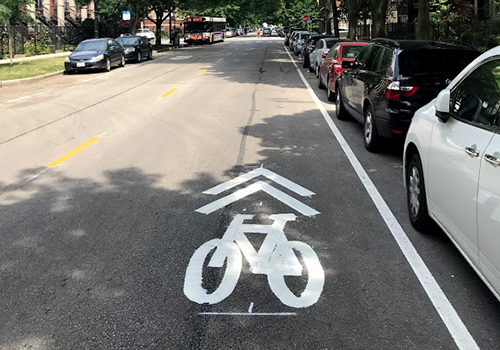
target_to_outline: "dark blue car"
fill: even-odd
[[[78,71],[89,70],[101,70],[110,71],[112,66],[125,66],[125,55],[124,48],[115,40],[111,38],[100,38],[98,39],[92,39],[81,41],[71,54],[65,59],[65,72],[68,74]]]

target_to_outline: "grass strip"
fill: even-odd
[[[0,64],[0,81],[19,79],[33,77],[64,70],[64,63],[65,57],[54,57],[50,58],[47,58],[27,61],[15,62],[11,68],[9,63],[4,64]]]

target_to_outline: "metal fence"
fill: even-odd
[[[65,26],[27,25],[11,26],[10,32],[13,40],[13,55],[17,55],[21,54],[28,56],[42,54],[53,53],[57,51],[66,50],[77,45],[82,40],[94,37],[93,22],[85,26],[79,26],[69,25]],[[126,27],[111,26],[100,24],[99,37],[117,37],[124,33],[130,32],[130,28]],[[6,26],[0,26],[0,59],[8,56],[9,52],[9,33]]]
[[[469,23],[441,23],[432,26],[432,40],[439,41],[455,42],[465,44],[476,48],[480,50],[485,50],[495,46],[500,45],[500,27],[491,23],[483,22]],[[386,26],[386,37],[393,39],[416,39],[416,26],[412,23],[388,23]],[[358,25],[356,32],[358,40],[368,40],[372,39],[372,25]]]

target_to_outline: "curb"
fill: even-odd
[[[64,70],[46,74],[39,76],[27,78],[12,80],[0,81],[0,88],[1,88],[5,86],[10,86],[25,83],[23,82],[42,80],[46,78],[47,78],[58,75],[63,74]]]

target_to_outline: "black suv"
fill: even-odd
[[[394,40],[381,38],[372,40],[359,54],[354,62],[343,62],[343,68],[348,68],[337,78],[337,98],[336,102],[337,118],[342,120],[347,118],[347,112],[364,125],[364,141],[366,149],[370,151],[376,151],[383,137],[388,138],[404,139],[415,111],[429,102],[464,68],[481,53],[468,46],[439,42],[408,40]]]

